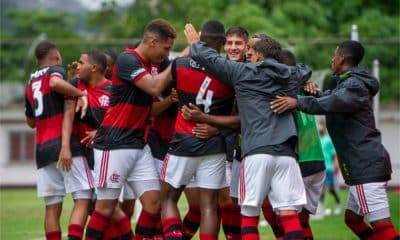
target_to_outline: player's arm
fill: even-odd
[[[170,107],[173,103],[178,102],[178,97],[177,93],[175,89],[171,89],[171,94],[167,97],[160,101],[153,102],[151,110],[151,115],[152,117],[156,117],[158,116]]]
[[[26,117],[26,121],[27,125],[31,128],[35,128],[36,126],[36,122],[34,118],[27,116]]]
[[[58,163],[57,166],[62,168],[61,169],[65,171],[69,171],[71,170],[72,162],[72,156],[70,144],[75,113],[75,109],[76,101],[73,99],[66,99],[64,103],[64,116],[62,126],[62,140]]]
[[[228,128],[239,129],[240,127],[240,119],[238,115],[227,115],[223,116],[217,115],[212,115],[204,113],[195,105],[191,103],[188,105],[183,106],[181,110],[182,112],[183,117],[187,120],[203,123],[204,123],[216,126]]]
[[[206,69],[218,79],[222,81],[231,86],[235,85],[231,82],[240,74],[245,66],[245,64],[237,62],[227,60],[227,59],[219,55],[217,51],[211,48],[207,47],[204,42],[199,41],[199,36],[197,32],[191,24],[187,24],[185,27],[185,36],[190,46],[190,57],[206,68]]]
[[[171,66],[169,65],[164,71],[154,76],[148,73],[141,78],[136,81],[135,80],[135,85],[150,95],[155,96],[159,96],[161,93],[167,86],[170,82],[172,78],[171,71]]]

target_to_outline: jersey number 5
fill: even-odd
[[[35,115],[36,117],[40,116],[43,112],[43,95],[41,91],[40,92],[41,85],[41,81],[37,81],[32,84],[33,98],[34,98],[36,102]]]
[[[207,89],[210,84],[212,79],[208,77],[206,77],[203,81],[203,82],[196,97],[196,105],[204,104],[204,112],[207,113],[210,111],[210,107],[212,103],[213,91],[211,90],[207,90]]]

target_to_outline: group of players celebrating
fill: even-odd
[[[336,88],[322,92],[310,81],[311,71],[305,64],[297,64],[292,53],[283,49],[277,41],[264,34],[256,34],[251,37],[243,27],[232,27],[226,31],[223,24],[215,20],[206,21],[199,34],[190,23],[186,25],[184,32],[189,45],[177,58],[170,60],[169,55],[177,35],[174,27],[167,20],[155,19],[145,27],[143,40],[136,46],[128,47],[116,58],[110,52],[90,51],[82,53],[77,64],[76,74],[68,82],[59,51],[54,44],[46,41],[40,42],[35,51],[39,69],[32,74],[26,88],[26,114],[28,126],[36,129],[36,155],[38,171],[38,195],[45,200],[45,227],[46,239],[61,239],[60,215],[65,194],[72,193],[74,204],[68,225],[68,240],[89,239],[191,239],[199,228],[200,239],[217,239],[221,223],[226,239],[259,239],[258,224],[261,210],[271,226],[277,239],[314,239],[309,223],[309,214],[315,214],[325,178],[324,158],[309,156],[305,162],[297,148],[302,141],[306,141],[297,125],[300,112],[326,115],[327,126],[338,155],[343,176],[349,187],[349,195],[345,214],[345,224],[361,239],[399,239],[399,235],[391,222],[386,187],[391,174],[390,158],[382,144],[380,133],[375,127],[371,104],[372,98],[379,89],[379,82],[364,69],[357,66],[364,56],[364,49],[360,43],[346,40],[336,47],[332,61],[332,72],[337,81]],[[130,221],[136,199],[140,200],[142,207],[133,235]],[[177,204],[183,191],[190,207],[182,221]],[[221,48],[225,49],[226,57],[219,55]],[[309,146],[320,147],[319,142]],[[94,198],[94,209],[90,210]]]

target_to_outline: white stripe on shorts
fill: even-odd
[[[357,184],[356,187],[356,189],[360,204],[361,208],[361,212],[364,214],[368,213],[369,211],[367,202],[365,197],[364,188],[362,184]]]
[[[94,180],[93,175],[88,165],[87,160],[86,158],[83,158],[83,162],[85,169],[86,174],[88,182],[90,188],[94,188]]]
[[[160,179],[163,181],[165,181],[165,178],[167,166],[169,159],[169,154],[167,153],[164,159],[160,174]]]
[[[108,164],[109,156],[109,152],[110,151],[107,150],[103,151],[101,162],[100,170],[100,174],[98,187],[105,187],[107,176]]]

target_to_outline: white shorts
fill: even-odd
[[[386,190],[387,182],[376,182],[374,183],[370,183],[353,185],[349,187],[349,192],[346,209],[348,209],[354,212],[359,215],[366,216],[370,223],[371,222],[381,219],[390,217],[389,204]]]
[[[60,169],[56,167],[56,162],[53,163],[43,168],[38,169],[37,182],[37,189],[39,197],[57,196],[65,196],[66,193],[72,193],[83,190],[88,190],[94,188],[94,181],[92,173],[85,158],[81,156],[72,158],[72,163],[71,170],[67,172]]]
[[[302,206],[306,204],[306,195],[299,166],[294,158],[286,156],[274,156],[267,154],[254,154],[244,158],[241,163],[241,169],[239,183],[240,190],[239,193],[239,201],[241,206],[260,207],[267,196],[274,210],[297,210]]]
[[[223,187],[226,188],[230,187],[231,183],[232,169],[233,162],[229,161],[226,161],[225,176],[225,183]]]
[[[181,186],[185,186],[189,183],[193,176],[195,176],[195,182],[199,188],[212,189],[222,189],[226,181],[225,176],[225,171],[226,153],[221,154],[216,154],[196,157],[178,156],[168,154],[164,160],[163,167],[160,176],[161,180],[168,183],[175,188],[180,188]]]
[[[318,204],[322,193],[324,189],[325,177],[326,177],[325,170],[322,171],[303,178],[303,181],[306,193],[307,200],[307,204],[302,208],[304,208],[310,212],[311,214],[315,214],[317,210]]]
[[[239,198],[239,193],[238,195],[239,189],[239,184],[240,172],[240,168],[241,162],[238,160],[234,159],[232,163],[231,181],[230,190],[230,196],[237,199]]]
[[[158,176],[160,176],[160,173],[163,165],[163,161],[157,158],[154,158],[154,164],[157,171]]]
[[[94,155],[95,163],[94,167],[95,175],[95,181],[96,187],[105,188],[121,188],[127,182],[132,182],[152,180],[157,180],[159,179],[149,147],[147,145],[142,149],[124,149],[104,150],[94,149]]]
[[[194,176],[190,179],[189,183],[184,187],[187,188],[198,188],[198,184],[197,184],[195,176]]]
[[[136,195],[135,195],[131,184],[125,183],[122,188],[121,195],[120,193],[119,201],[122,202],[125,200],[128,200],[137,199]]]

